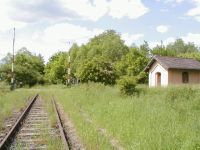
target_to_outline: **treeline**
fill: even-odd
[[[170,43],[165,47],[162,43],[151,49],[146,41],[141,45],[137,46],[133,45],[129,47],[125,45],[119,34],[113,30],[109,30],[89,40],[87,44],[79,46],[75,43],[68,52],[59,52],[53,55],[49,60],[46,65],[41,55],[35,55],[30,52],[25,48],[20,49],[17,53],[15,57],[15,77],[17,86],[22,86],[27,85],[32,86],[36,84],[42,84],[46,83],[55,84],[65,83],[68,78],[67,73],[67,69],[70,64],[71,70],[71,76],[70,80],[73,82],[79,81],[82,82],[100,82],[106,85],[112,85],[119,81],[119,83],[129,82],[133,81],[137,83],[146,83],[148,78],[147,77],[147,73],[144,73],[143,70],[153,55],[172,56],[182,57],[189,58],[193,58],[200,61],[200,49],[192,43],[186,43],[181,39],[177,39],[174,43]],[[10,53],[0,62],[0,79],[6,81],[10,84],[11,76],[11,67],[12,57]],[[71,58],[71,64],[68,63],[68,58],[69,54]],[[123,78],[123,82],[119,80]]]

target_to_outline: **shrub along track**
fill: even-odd
[[[48,114],[45,109],[44,105],[44,101],[38,96],[40,95],[36,95],[31,101],[27,108],[24,111],[10,130],[6,135],[0,142],[0,150],[9,149],[48,149],[47,145],[46,140],[49,136],[62,138],[63,144],[63,149],[69,149],[68,144],[62,125],[58,111],[54,101],[53,102],[54,107],[57,118],[57,123],[59,127],[59,130],[51,127],[50,124],[50,120]]]

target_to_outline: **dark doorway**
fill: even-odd
[[[156,74],[156,86],[160,86],[161,84],[161,74],[162,73],[158,72]]]
[[[187,72],[182,72],[182,82],[184,83],[188,83],[189,81],[189,73]]]

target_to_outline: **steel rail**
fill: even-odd
[[[69,149],[69,144],[67,139],[65,135],[66,135],[65,130],[64,130],[60,115],[60,114],[58,110],[57,105],[55,101],[55,99],[56,98],[52,97],[52,101],[53,105],[56,115],[57,121],[59,128],[60,133],[62,141],[63,141],[64,149],[69,150],[70,148]]]
[[[38,97],[38,93],[31,101],[27,107],[20,116],[16,122],[7,134],[3,140],[0,144],[0,150],[3,150],[8,149],[8,148],[10,145],[13,139],[13,138],[18,131],[21,126],[23,121],[27,115],[31,108],[34,103]]]

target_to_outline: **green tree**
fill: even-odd
[[[185,53],[198,52],[198,47],[197,47],[192,43],[186,43],[188,44],[184,43],[185,42],[181,39],[177,39],[174,43],[171,43],[167,45],[166,50],[168,51],[175,52],[176,55],[183,53]]]
[[[90,59],[94,57],[102,57],[107,61],[112,63],[117,61],[121,59],[121,57],[127,53],[128,52],[128,48],[129,47],[125,46],[123,39],[122,41],[121,38],[119,34],[118,34],[113,30],[108,30],[103,33],[97,36],[96,36],[90,40],[90,41],[87,45],[89,49],[87,57],[88,58]]]
[[[154,55],[169,56],[178,56],[185,53],[194,53],[199,52],[199,48],[192,43],[183,43],[185,42],[181,39],[177,39],[176,41],[167,45],[166,47],[161,45],[156,45],[158,46],[154,47],[151,53]]]
[[[123,56],[121,60],[118,63],[117,61],[116,68],[119,76],[129,75],[127,76],[135,76],[139,75],[141,71],[143,71],[144,68],[147,64],[149,60],[148,58],[141,53],[140,52],[138,48],[130,48],[130,50],[127,54]]]
[[[32,86],[37,83],[44,83],[43,77],[44,71],[44,61],[41,55],[37,55],[33,54],[24,47],[17,52],[17,53],[15,57],[15,81],[18,86],[19,84]],[[10,83],[11,77],[12,76],[11,69],[12,58],[10,54],[9,54],[2,60],[3,64],[1,65],[0,70],[1,75],[6,81]]]
[[[158,45],[154,47],[151,52],[152,55],[166,56],[175,56],[176,55],[175,52],[168,50],[170,51],[167,51],[165,46],[163,45]]]
[[[194,52],[190,53],[187,53],[179,54],[178,57],[186,58],[190,58],[194,59],[198,61],[200,61],[200,52]]]
[[[148,58],[150,58],[150,54],[151,48],[150,50],[149,45],[147,41],[143,41],[145,42],[141,45],[140,44],[139,50],[142,55]]]
[[[86,60],[79,68],[77,73],[77,77],[83,82],[93,81],[94,82],[100,82],[106,85],[110,85],[115,84],[115,81],[117,77],[115,69],[113,65],[102,58],[95,58],[91,60]]]
[[[68,53],[66,52],[59,52],[55,54],[50,58],[50,59],[48,63],[46,64],[44,72],[45,72],[45,80],[50,83],[56,84],[61,83],[65,83],[65,82],[67,78],[67,69],[68,61],[67,63]]]
[[[91,39],[90,40],[86,45],[83,45],[79,47],[75,44],[74,44],[70,50],[71,60],[72,74],[76,75],[81,73],[82,69],[81,67],[83,67],[86,63],[87,65],[87,60],[89,60],[95,63],[96,62],[95,60],[98,59],[102,59],[105,61],[101,63],[105,63],[105,62],[114,66],[115,63],[121,59],[123,55],[124,55],[128,52],[128,48],[129,47],[125,46],[123,39],[122,41],[121,38],[119,34],[118,34],[113,30],[108,30],[103,33]],[[93,60],[94,58],[96,59],[94,60]],[[78,78],[78,76],[75,77]]]

